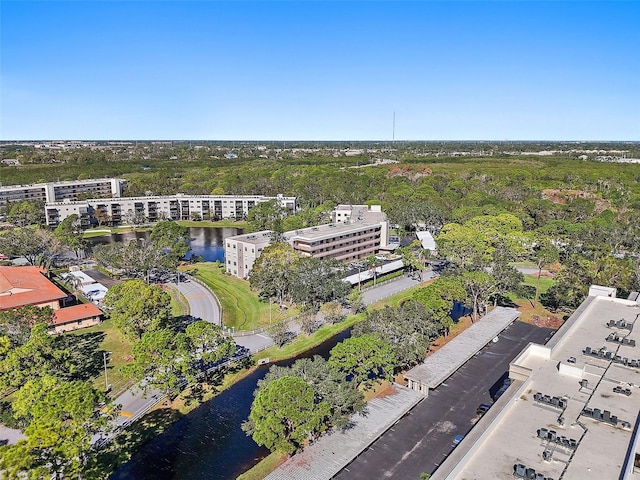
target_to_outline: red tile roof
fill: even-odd
[[[83,304],[58,309],[54,313],[54,317],[53,321],[54,325],[57,325],[71,322],[90,318],[102,315],[102,311],[94,305],[89,303]]]
[[[44,270],[40,268],[31,266],[0,266],[0,310],[5,310],[19,307],[27,305],[36,305],[61,299],[66,297],[67,295],[44,276]]]

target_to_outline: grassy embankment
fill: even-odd
[[[270,304],[261,300],[250,288],[248,282],[224,273],[224,266],[217,263],[206,262],[180,268],[186,270],[196,270],[195,276],[209,286],[216,294],[223,308],[223,322],[226,327],[233,327],[237,331],[241,330],[249,331],[269,325],[271,316],[271,322],[275,323],[289,317],[293,316],[298,312],[294,307],[286,311],[281,311],[276,304]]]

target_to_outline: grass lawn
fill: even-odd
[[[192,264],[187,269],[197,268],[196,277],[204,282],[215,292],[223,307],[223,323],[229,327],[233,327],[237,330],[252,330],[269,324],[271,307],[271,321],[276,322],[296,313],[291,310],[281,313],[276,306],[260,300],[257,294],[251,290],[247,281],[239,279],[224,273],[224,266],[211,262]]]
[[[272,361],[282,360],[293,357],[322,343],[328,339],[352,326],[359,321],[363,320],[365,316],[364,312],[356,315],[350,315],[342,322],[331,325],[326,324],[321,326],[318,330],[309,336],[301,334],[281,348],[274,345],[254,355],[254,359],[268,358]]]
[[[554,278],[546,276],[541,276],[539,280],[539,294],[545,293],[550,287],[556,283]],[[535,288],[536,284],[538,280],[537,275],[524,275],[524,280],[523,284],[526,285],[531,286]]]
[[[280,453],[271,453],[256,465],[246,472],[237,477],[237,480],[261,480],[264,478],[287,460],[287,455]]]
[[[120,368],[131,361],[132,357],[132,343],[122,335],[118,329],[114,326],[111,320],[106,320],[99,325],[67,333],[66,337],[76,336],[80,341],[75,341],[70,347],[72,350],[76,348],[80,349],[88,342],[94,338],[97,344],[91,348],[95,351],[88,354],[94,353],[92,363],[100,367],[95,369],[96,376],[93,380],[94,385],[101,390],[105,389],[104,369],[102,368],[103,362],[102,352],[112,352],[107,357],[107,366],[108,380],[112,387],[112,391],[116,391],[127,382],[120,372]]]

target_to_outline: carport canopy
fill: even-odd
[[[408,382],[410,388],[421,391],[428,395],[428,390],[436,388],[472,357],[516,320],[520,314],[515,308],[497,307],[427,358],[420,364],[405,373],[404,377]]]

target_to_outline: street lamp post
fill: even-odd
[[[113,353],[111,352],[103,351],[103,358],[105,377],[105,388],[106,392],[109,392],[110,388],[110,386],[108,382],[107,359],[107,355]]]

